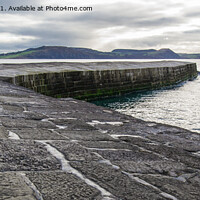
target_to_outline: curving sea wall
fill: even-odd
[[[193,78],[197,76],[197,69],[195,63],[188,63],[176,62],[170,61],[172,62],[159,62],[149,63],[149,67],[145,62],[145,66],[141,66],[141,62],[138,67],[134,62],[131,69],[131,62],[128,67],[116,69],[118,68],[114,66],[120,63],[113,62],[111,68],[111,63],[108,64],[111,69],[105,69],[100,65],[93,69],[86,69],[84,68],[75,70],[71,69],[62,70],[57,72],[43,72],[41,67],[41,72],[19,75],[17,75],[8,81],[17,85],[32,89],[37,92],[46,95],[59,98],[70,97],[87,100],[104,97],[117,95],[134,91],[142,90],[146,90],[158,88],[175,84],[179,82],[187,80]],[[94,63],[88,63],[87,66],[94,66]],[[104,67],[106,64],[104,62]]]

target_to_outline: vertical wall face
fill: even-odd
[[[55,73],[33,74],[35,75],[18,76],[13,78],[12,82],[17,85],[32,89],[37,92],[50,96],[57,97],[72,97],[80,99],[86,99],[86,100],[103,97],[115,95],[132,91],[152,89],[170,85],[175,84],[178,82],[190,79],[196,77],[197,73],[196,64],[186,64],[186,65],[175,67],[171,67],[141,68],[135,69],[113,70],[91,71],[72,71]]]

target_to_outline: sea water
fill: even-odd
[[[91,103],[110,108],[120,112],[146,121],[150,121],[167,124],[180,127],[196,132],[200,133],[200,74],[197,78],[192,81],[187,81],[175,86],[164,88],[157,90],[148,91],[142,92],[135,92],[125,95],[118,97],[101,100],[95,101]],[[193,62],[197,63],[198,71],[200,71],[200,60],[187,60],[178,60],[183,61]]]

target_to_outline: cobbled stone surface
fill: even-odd
[[[101,107],[82,101],[70,98],[57,99],[36,93],[28,89],[0,81],[0,200],[56,200],[126,200],[199,200],[200,176],[200,135],[190,131],[173,126],[144,121]],[[0,70],[5,79],[9,74],[9,67],[4,72],[5,66]],[[24,65],[13,70],[13,77],[20,69],[22,73],[26,66]]]

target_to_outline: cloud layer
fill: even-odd
[[[70,1],[56,0],[29,0],[27,4],[27,0],[8,0],[3,3],[4,8],[9,8],[9,6],[21,6],[32,5],[37,7],[42,5],[44,7],[49,5],[56,6],[93,6],[93,12],[7,12],[9,11],[0,12],[0,39],[1,47],[0,52],[6,52],[20,50],[32,47],[36,47],[46,45],[55,45],[83,47],[87,47],[105,51],[109,51],[115,48],[127,48],[142,49],[153,48],[157,49],[162,48],[170,48],[177,52],[200,52],[200,25],[199,27],[200,16],[199,11],[200,5],[199,1],[191,0],[189,2],[180,0],[153,0],[149,1],[129,0],[113,0],[107,1],[101,0],[76,0]]]

